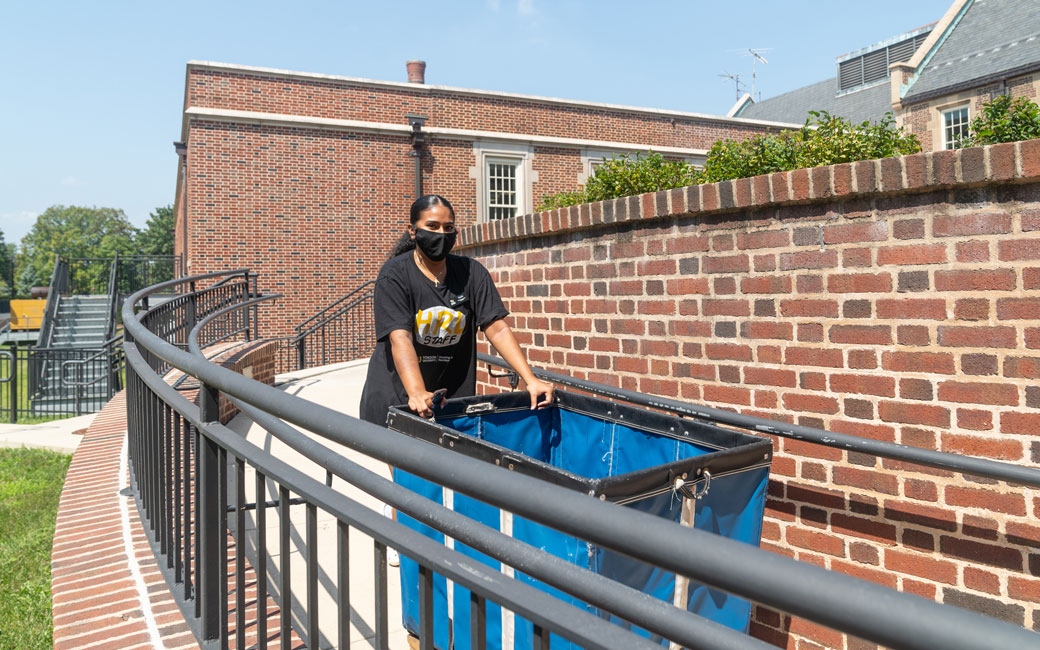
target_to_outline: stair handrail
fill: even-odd
[[[296,326],[296,337],[292,339],[294,343],[307,334],[326,324],[337,317],[344,309],[340,309],[325,318],[321,317],[370,285],[374,285],[375,280],[368,280],[343,296],[317,313]],[[323,320],[307,328],[309,323],[320,318]],[[354,303],[347,305],[345,309],[349,309]]]
[[[110,265],[108,287],[108,299],[107,320],[106,337],[111,339],[115,332],[119,306],[118,303],[118,279],[119,255],[116,251]]]
[[[307,355],[306,350],[307,340],[312,334],[321,331],[332,322],[343,317],[360,305],[373,298],[375,280],[370,280],[363,283],[324,309],[308,319],[296,327],[297,335],[284,338],[287,348],[295,350],[297,370],[307,367],[306,359]],[[324,336],[322,336],[322,363],[328,363],[325,345]]]
[[[123,334],[120,334],[106,341],[98,352],[89,357],[82,359],[72,359],[61,362],[60,379],[63,386],[81,387],[93,385],[107,376],[103,374],[90,381],[80,381],[69,379],[67,370],[71,366],[77,366],[82,367],[102,356],[107,356],[115,362],[110,364],[108,376],[118,372],[122,367],[120,362],[123,358],[121,344],[123,340]],[[109,398],[115,392],[110,383]],[[78,377],[80,373],[78,369],[75,373]]]
[[[62,294],[67,292],[69,288],[69,262],[61,255],[57,255],[50,282],[48,295],[40,330],[37,340],[36,347],[50,347],[53,339],[54,325],[59,301]]]

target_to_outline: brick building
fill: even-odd
[[[543,196],[578,188],[597,163],[610,155],[652,150],[668,157],[700,162],[716,139],[742,137],[785,126],[763,121],[439,86],[424,84],[425,63],[409,62],[409,82],[381,81],[192,61],[187,67],[185,101],[176,196],[176,252],[183,254],[188,275],[244,266],[261,273],[264,289],[287,294],[273,309],[282,332],[375,275],[407,220],[407,209],[417,193],[416,162],[421,161],[421,191],[441,193],[452,200],[461,226],[532,212]]]
[[[803,123],[809,110],[825,110],[856,122],[881,119],[890,110],[899,123],[918,136],[925,152],[960,147],[971,120],[975,118],[984,102],[999,94],[1036,98],[1040,83],[1040,14],[1031,0],[955,0],[939,21],[837,57],[835,77],[755,103],[747,94],[731,108],[730,115],[759,119]]]

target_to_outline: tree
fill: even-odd
[[[174,255],[174,239],[175,217],[172,204],[156,208],[150,215],[144,230],[140,231],[136,241],[139,254],[144,255]]]
[[[14,289],[14,245],[5,243],[2,230],[0,230],[0,296],[12,296]]]
[[[44,211],[37,219],[29,233],[24,236],[21,242],[21,251],[16,260],[16,288],[19,295],[28,295],[33,286],[43,286],[48,285],[56,256],[61,255],[68,258],[83,257],[112,257],[116,254],[132,254],[135,250],[134,242],[137,231],[129,222],[122,209],[55,205]]]

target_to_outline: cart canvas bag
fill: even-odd
[[[770,440],[707,423],[559,390],[551,407],[531,411],[529,393],[519,392],[446,400],[431,419],[420,418],[403,406],[390,409],[388,428],[464,454],[688,526],[754,545],[759,543],[772,448]],[[517,516],[395,468],[394,481],[453,510],[568,561],[737,630],[748,631],[750,602]],[[469,649],[470,610],[469,591],[438,575],[434,576],[434,643],[439,650]],[[533,624],[488,601],[486,619],[488,648],[531,648]],[[398,521],[462,553],[550,593],[561,600],[603,616],[607,614],[466,546],[399,512]],[[418,564],[402,555],[400,569],[404,625],[412,634],[419,630]],[[553,634],[552,648],[572,648],[572,644]],[[617,623],[649,638],[649,633],[616,619]]]

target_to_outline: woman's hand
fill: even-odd
[[[526,383],[526,387],[531,397],[531,409],[544,408],[551,405],[553,401],[554,386],[551,384],[538,379],[534,379]]]
[[[409,394],[408,406],[410,410],[425,418],[432,416],[432,411],[434,404],[434,393],[423,390],[414,395]]]

